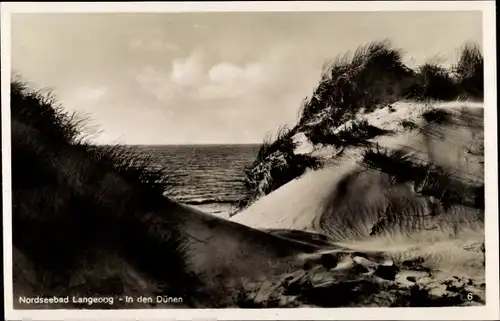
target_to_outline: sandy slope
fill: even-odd
[[[343,155],[333,160],[324,168],[317,171],[310,171],[298,179],[292,181],[258,201],[232,218],[233,221],[257,228],[280,228],[318,231],[319,226],[313,226],[328,205],[330,195],[335,194],[338,182],[347,175],[362,168],[356,163],[360,160],[361,153],[360,149],[344,150]],[[435,126],[426,128],[426,132],[432,132],[430,138],[420,132],[405,132],[398,126],[394,126],[399,120],[410,119],[420,124],[424,122],[418,118],[424,108],[410,104],[401,103],[396,106],[396,113],[390,113],[386,110],[379,110],[366,117],[373,124],[385,129],[400,130],[395,135],[378,137],[373,141],[381,146],[391,148],[406,148],[410,154],[431,159],[437,164],[451,168],[456,175],[477,182],[483,181],[483,156],[466,153],[467,148],[477,147],[483,136],[482,120],[482,112],[469,112],[475,117],[472,124],[465,123],[460,126]],[[443,108],[457,109],[463,106],[459,104],[443,104]],[[371,177],[383,176],[375,173]]]
[[[461,280],[462,297],[467,291],[479,294],[478,298],[484,298],[484,243],[483,211],[463,205],[455,205],[448,209],[440,208],[435,212],[436,199],[425,197],[416,192],[413,184],[391,184],[389,176],[376,170],[366,168],[358,163],[361,153],[358,148],[344,151],[321,170],[308,172],[298,179],[292,181],[258,201],[232,218],[236,222],[260,229],[298,230],[321,233],[327,236],[333,247],[341,247],[341,257],[349,257],[349,263],[343,263],[351,272],[354,265],[372,266],[371,270],[376,270],[380,263],[374,263],[370,253],[380,252],[398,271],[393,281],[402,286],[409,286],[417,284],[435,295],[449,297],[448,289],[458,289],[449,285],[452,280]],[[420,117],[426,107],[407,103],[398,103],[393,106],[396,111],[380,110],[364,116],[371,124],[394,131],[392,135],[377,138],[372,141],[384,147],[402,149],[423,160],[429,160],[445,168],[461,181],[478,184],[484,182],[482,143],[483,135],[481,106],[456,103],[439,105],[453,114],[453,121],[449,124],[428,124]],[[422,128],[417,131],[407,131],[398,125],[402,119],[411,120]],[[367,276],[362,273],[357,273],[356,283]],[[409,263],[418,261],[419,269]],[[347,254],[357,250],[357,255]],[[288,237],[296,237],[289,232]],[[287,231],[280,234],[286,237]],[[343,277],[351,273],[345,272]]]
[[[280,230],[267,233],[184,207],[183,214],[185,221],[185,232],[192,236],[185,249],[190,253],[189,267],[203,282],[199,290],[209,296],[206,300],[198,301],[199,307],[225,307],[229,306],[250,307],[367,306],[443,305],[478,304],[484,303],[484,277],[481,273],[482,258],[479,242],[473,243],[475,230],[461,231],[470,234],[461,241],[440,237],[440,233],[415,235],[407,239],[402,235],[391,237],[381,236],[365,240],[338,242],[314,234]],[[317,240],[316,246],[300,242],[313,240]],[[466,300],[467,293],[474,293],[474,300]]]

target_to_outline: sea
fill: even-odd
[[[237,210],[238,200],[245,194],[244,177],[244,170],[253,163],[260,147],[257,143],[253,145],[147,145],[135,146],[143,153],[150,156],[153,163],[165,167],[169,178],[169,187],[166,195],[181,203],[189,205],[211,214],[224,217],[228,217]]]

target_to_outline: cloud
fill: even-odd
[[[255,56],[253,60],[240,64],[230,61],[217,61],[215,57],[204,56],[204,52],[196,51],[182,58],[175,59],[166,66],[149,66],[143,68],[136,78],[144,90],[155,97],[159,102],[159,107],[168,110],[176,120],[175,127],[181,126],[185,132],[193,122],[197,124],[192,131],[204,131],[216,140],[215,134],[228,135],[235,141],[250,142],[263,137],[267,131],[275,129],[278,125],[294,123],[297,118],[297,112],[303,99],[311,93],[318,80],[323,59],[312,58],[307,51],[294,50],[293,46],[285,45],[276,45]],[[205,119],[210,121],[203,123]]]
[[[228,81],[232,81],[242,76],[243,70],[237,66],[233,64],[229,63],[220,63],[220,64],[213,66],[208,72],[209,79],[213,82],[218,83],[223,83]]]
[[[160,101],[164,102],[179,98],[187,98],[191,95],[190,92],[195,88],[199,87],[207,76],[204,71],[202,53],[194,52],[186,58],[178,58],[173,60],[168,71],[160,67],[155,67],[150,65],[140,68],[135,77],[135,79],[141,86],[144,91],[155,96]]]
[[[283,81],[280,78],[283,71],[280,65],[276,66],[276,59],[273,52],[259,60],[240,65],[229,62],[221,62],[210,65],[205,64],[205,58],[202,52],[194,51],[188,57],[174,59],[168,69],[148,66],[138,72],[136,79],[146,91],[153,94],[160,100],[170,100],[178,97],[178,94],[183,94],[182,98],[194,100],[215,99],[226,99],[240,97],[270,90],[276,82]]]
[[[202,54],[197,52],[193,52],[190,56],[185,59],[175,59],[172,63],[172,69],[170,75],[170,80],[176,84],[182,87],[186,87],[193,86],[200,84],[205,78],[203,62],[203,58]]]
[[[200,99],[219,99],[240,97],[258,91],[266,85],[266,75],[261,63],[252,63],[241,67],[230,63],[224,62],[211,67],[208,71],[208,81],[204,85],[200,87],[195,95],[195,98]]]
[[[144,91],[155,96],[159,101],[168,101],[174,98],[180,90],[180,88],[170,81],[170,77],[169,74],[151,66],[147,66],[140,69],[136,76],[136,80],[140,85]]]
[[[80,86],[75,88],[73,94],[73,100],[77,103],[82,103],[80,104],[88,103],[95,104],[99,102],[103,98],[107,91],[107,87]]]
[[[130,43],[130,48],[134,50],[138,50],[158,52],[165,51],[172,51],[176,52],[180,50],[179,46],[176,44],[168,42],[158,39],[136,39]]]

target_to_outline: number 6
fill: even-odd
[[[467,298],[469,301],[473,299],[473,294],[472,293],[468,293],[467,296]]]

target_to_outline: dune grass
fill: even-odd
[[[122,146],[91,146],[81,134],[82,122],[75,121],[76,117],[63,111],[53,96],[41,91],[32,90],[19,80],[14,80],[11,84],[12,146],[13,246],[30,259],[37,268],[36,276],[39,280],[37,294],[54,295],[82,294],[101,295],[120,295],[112,281],[120,276],[119,272],[111,272],[104,267],[85,270],[85,266],[97,257],[104,255],[121,258],[137,269],[146,273],[145,278],[153,280],[157,294],[167,290],[169,295],[183,295],[187,301],[186,292],[192,291],[195,280],[186,273],[183,237],[178,233],[180,220],[176,212],[176,204],[162,195],[169,186],[165,168],[151,167],[149,159],[143,157],[135,151]],[[78,286],[69,286],[76,275],[81,275],[87,281]],[[14,271],[14,277],[19,273],[24,271]]]
[[[446,100],[445,101],[456,99],[460,93],[458,84],[447,69],[438,65],[437,63],[431,61],[422,65],[417,68],[416,77],[416,85],[418,90],[413,92],[411,98],[419,100],[428,99]]]
[[[401,120],[400,123],[399,123],[402,128],[408,131],[412,131],[418,129],[419,127],[416,123],[410,120]]]
[[[276,140],[272,142],[266,139],[259,152],[255,162],[246,170],[246,184],[248,195],[244,195],[241,205],[245,206],[259,197],[267,194],[291,180],[301,175],[308,168],[321,168],[321,161],[316,157],[305,155],[294,155],[292,137],[296,133],[302,131],[315,143],[329,144],[339,146],[362,141],[366,135],[373,135],[375,130],[364,123],[355,124],[348,130],[336,134],[332,133],[331,129],[350,119],[361,109],[373,109],[374,106],[394,101],[394,97],[398,95],[404,80],[412,72],[402,64],[402,50],[393,47],[389,40],[385,40],[377,42],[373,42],[359,48],[353,53],[338,56],[329,63],[325,65],[322,77],[311,98],[306,98],[303,103],[298,124],[291,130],[279,131]],[[278,151],[283,156],[278,160],[267,156],[272,154],[277,155]]]
[[[337,56],[330,62],[324,66],[324,71],[319,83],[312,96],[303,107],[302,114],[298,124],[304,124],[311,120],[322,110],[329,107],[333,118],[337,126],[348,119],[348,117],[362,108],[372,110],[379,105],[394,101],[403,90],[406,78],[410,77],[413,72],[402,63],[403,52],[400,48],[395,48],[389,40],[382,40],[369,43],[358,48],[355,52]]]
[[[269,136],[259,150],[257,157],[253,164],[245,170],[245,178],[244,182],[247,192],[240,200],[238,204],[238,208],[244,208],[260,197],[269,193],[290,181],[301,176],[308,168],[317,169],[322,166],[321,160],[317,157],[306,155],[297,155],[293,152],[296,146],[292,139],[295,130],[282,127],[278,131],[276,138],[273,142]]]
[[[478,44],[473,42],[466,42],[459,50],[459,58],[457,62],[449,68],[445,68],[439,65],[438,61],[432,60],[418,67],[415,74],[416,78],[413,90],[407,97],[419,100],[431,99],[435,99],[447,101],[462,98],[479,100],[483,98],[484,86],[484,59]]]
[[[430,110],[426,111],[422,114],[422,116],[427,122],[432,123],[443,124],[447,124],[451,122],[452,117],[451,113],[443,109],[435,108],[431,108]]]
[[[336,147],[355,146],[364,144],[370,139],[380,135],[387,134],[388,132],[370,124],[369,124],[367,120],[356,120],[358,121],[353,121],[345,125],[342,129],[337,131],[334,133],[329,126],[317,126],[307,133],[309,140],[315,145],[319,144],[328,145],[332,145]]]
[[[274,137],[269,132],[264,139],[263,143],[259,149],[254,164],[257,164],[261,162],[269,156],[277,151],[281,151],[285,153],[292,152],[295,147],[295,145],[292,140],[292,138],[295,133],[295,129],[291,129],[286,126],[282,126],[278,128],[277,132]]]
[[[347,126],[342,130],[338,132],[338,136],[344,143],[344,145],[348,145],[353,146],[365,143],[368,140],[380,135],[387,134],[389,133],[389,131],[381,129],[368,123],[368,121],[364,119],[365,120],[355,121]]]
[[[475,186],[469,186],[465,183],[453,177],[453,175],[441,167],[429,162],[422,163],[414,159],[401,150],[389,150],[378,147],[365,149],[363,155],[363,161],[368,167],[379,170],[390,175],[394,183],[400,184],[409,182],[413,184],[414,191],[423,195],[432,196],[439,200],[445,209],[454,204],[459,204],[477,208],[481,208],[480,201],[481,187]]]
[[[483,98],[484,90],[484,59],[478,44],[473,42],[466,42],[460,49],[460,56],[458,62],[453,68],[458,77],[457,77],[464,94],[472,98],[481,99]]]
[[[311,97],[306,97],[301,105],[298,123],[293,128],[279,133],[274,141],[267,137],[259,152],[255,162],[246,170],[246,178],[248,195],[244,196],[245,205],[272,190],[297,177],[297,173],[303,173],[303,167],[311,166],[316,167],[318,163],[310,158],[304,159],[306,155],[298,157],[293,156],[294,147],[291,139],[294,134],[302,132],[308,137],[312,144],[343,146],[363,144],[366,140],[385,133],[381,130],[366,123],[356,123],[340,132],[333,132],[339,126],[354,119],[359,113],[372,111],[402,99],[419,101],[436,100],[449,101],[461,98],[481,99],[483,90],[483,57],[478,45],[471,42],[467,43],[461,48],[458,62],[450,68],[441,67],[436,60],[430,61],[412,70],[403,63],[403,50],[395,47],[387,40],[371,42],[343,55],[339,55],[324,65],[321,78]],[[429,121],[446,121],[446,116],[440,111],[431,111],[422,116]],[[283,161],[291,160],[289,164],[284,165],[267,156],[280,152],[288,156]],[[404,122],[400,125],[407,130],[416,130],[416,124]],[[280,175],[277,179],[280,183],[275,185],[266,183],[273,179],[273,175]],[[273,166],[286,167],[287,171],[273,171]],[[256,189],[261,183],[267,187],[256,193]],[[299,168],[295,171],[290,168],[294,166]]]

